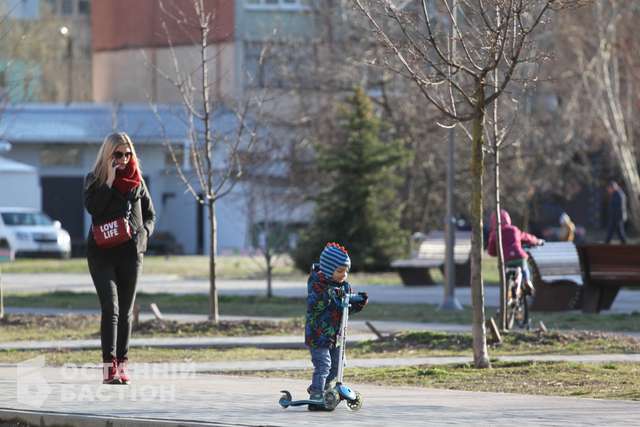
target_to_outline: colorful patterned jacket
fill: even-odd
[[[342,318],[342,310],[339,305],[340,300],[329,292],[330,288],[341,288],[346,292],[352,292],[351,287],[347,282],[339,283],[334,282],[326,277],[319,269],[318,265],[314,264],[308,280],[307,287],[308,294],[307,299],[307,306],[305,330],[305,344],[312,348],[330,348],[335,346],[337,335],[339,331]],[[365,303],[357,304],[354,303],[350,308],[350,313],[357,313],[364,307]]]

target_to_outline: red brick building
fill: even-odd
[[[92,3],[93,96],[96,102],[145,102],[149,99],[161,103],[180,101],[176,88],[161,75],[165,73],[172,77],[176,76],[173,54],[177,59],[183,72],[191,73],[198,63],[200,36],[192,0],[164,0],[164,9],[158,0],[111,0]],[[212,26],[208,35],[211,81],[215,83],[216,96],[232,96],[235,83],[234,22],[234,0],[206,0],[204,4],[207,12],[212,14]],[[174,53],[171,52],[170,46],[174,46]]]

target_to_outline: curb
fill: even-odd
[[[226,348],[249,347],[272,349],[301,349],[306,348],[303,336],[269,335],[267,336],[229,337],[194,337],[178,338],[172,337],[131,339],[130,348],[143,347],[166,348]],[[57,349],[72,349],[76,350],[87,349],[100,349],[100,340],[94,339],[92,340],[81,340],[37,341],[33,342],[27,341],[19,341],[0,343],[0,350],[34,350]],[[354,334],[347,337],[348,344],[377,339],[374,334]]]
[[[60,412],[23,410],[4,408],[0,408],[0,424],[8,423],[8,425],[20,425],[20,427],[152,427],[156,426],[165,427],[229,427],[233,426],[246,427],[253,427],[257,426],[253,424],[248,424],[208,422],[185,420],[170,420],[154,418],[146,418],[124,417],[111,416],[109,417],[91,414],[83,414],[81,413],[71,414]],[[268,427],[268,425],[262,424],[261,425]]]

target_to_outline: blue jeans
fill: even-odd
[[[527,282],[531,282],[531,274],[528,265],[528,260],[524,259],[514,259],[516,260],[511,260],[506,262],[506,267],[521,267],[523,278],[523,283]]]
[[[308,390],[310,394],[317,393],[323,393],[326,385],[336,378],[338,369],[339,357],[339,347],[335,346],[331,348],[310,348],[311,358],[314,368],[312,379],[312,382]]]

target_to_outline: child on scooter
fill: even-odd
[[[351,293],[351,288],[346,280],[351,263],[347,250],[342,246],[336,243],[328,243],[320,254],[319,263],[313,264],[311,273],[308,279],[307,288],[308,292],[305,331],[305,344],[309,347],[314,370],[311,384],[307,390],[311,400],[322,401],[324,392],[337,374],[339,361],[337,339],[342,318],[342,309],[340,305],[340,297],[345,293]],[[355,313],[361,311],[367,303],[368,297],[365,292],[360,292],[361,302],[353,303],[350,309],[350,313]],[[308,410],[324,410],[322,405],[309,405]]]

